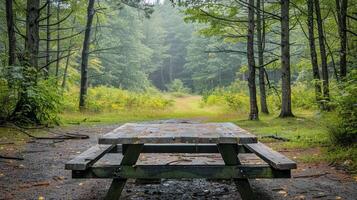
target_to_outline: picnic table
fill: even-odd
[[[249,183],[249,179],[262,178],[291,178],[291,169],[296,168],[296,163],[288,158],[257,141],[257,137],[245,130],[231,123],[163,123],[151,124],[127,123],[99,138],[98,142],[99,144],[87,150],[67,163],[65,168],[72,171],[72,178],[108,178],[113,179],[110,187],[105,198],[109,200],[118,199],[126,183],[127,179],[171,179],[194,178],[219,179],[232,179],[236,185],[242,199],[254,199],[254,195]],[[171,165],[175,162],[159,163],[142,162],[137,163],[140,154],[159,154],[172,153],[199,154],[203,155],[210,154],[220,154],[223,162],[219,164],[215,162],[207,164],[207,162],[202,164],[193,162],[191,163],[177,164]],[[256,162],[258,156],[260,161]]]

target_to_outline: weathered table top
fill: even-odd
[[[127,123],[99,138],[99,144],[139,144],[152,143],[156,144],[163,143],[216,143],[214,144],[223,143],[237,143],[241,144],[256,143],[258,138],[245,130],[231,123],[200,123],[195,124],[185,123],[150,124]]]

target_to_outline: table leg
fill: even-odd
[[[239,165],[240,163],[238,156],[237,148],[234,146],[237,144],[217,144],[217,146],[226,165]],[[255,199],[254,194],[249,183],[249,179],[234,179],[234,182],[243,200],[251,200]]]
[[[141,151],[143,147],[143,144],[131,144],[129,145],[128,145],[121,162],[121,165],[134,165],[138,159]],[[118,200],[124,187],[127,180],[127,179],[118,178],[114,178],[109,189],[105,198],[105,200]]]

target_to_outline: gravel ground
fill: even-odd
[[[103,199],[106,192],[109,187],[110,180],[96,180],[98,179],[85,180],[71,179],[71,172],[64,170],[64,163],[96,143],[98,136],[118,127],[113,125],[99,125],[101,126],[79,127],[66,128],[71,132],[84,133],[90,135],[90,139],[86,140],[71,140],[53,144],[52,142],[38,141],[26,144],[26,146],[19,154],[26,158],[22,161],[6,160],[0,160],[0,199],[14,199],[18,200],[25,199],[51,199],[55,200],[70,199],[86,200],[93,199]],[[355,200],[357,196],[357,183],[351,176],[324,163],[316,164],[310,164],[298,163],[298,169],[293,171],[293,179],[263,179],[251,180],[251,184],[259,199],[346,199]],[[167,200],[178,199],[240,199],[239,194],[231,181],[209,181],[202,179],[194,180],[162,180],[160,184],[138,184],[131,180],[127,183],[122,194],[121,199],[163,199]],[[289,152],[288,155],[294,155],[294,152]]]

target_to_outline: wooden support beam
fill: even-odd
[[[121,160],[121,164],[123,168],[125,166],[129,167],[132,167],[137,161],[143,147],[143,144],[132,144],[127,147],[127,151],[126,152]],[[113,180],[109,189],[104,199],[107,200],[118,200],[124,187],[127,180],[125,177],[113,177],[112,176]],[[73,170],[72,173],[73,175]]]
[[[219,150],[224,161],[227,166],[233,166],[240,165],[241,163],[238,156],[238,151],[234,150],[234,145],[230,144],[217,144]],[[239,177],[233,177],[234,182],[243,200],[253,200],[255,199],[254,194],[251,188],[247,175],[243,174],[245,176]],[[272,175],[274,173],[268,173],[266,174],[264,173],[260,175],[268,175],[268,174]]]
[[[145,144],[142,149],[141,153],[219,153],[219,151],[216,144]],[[236,144],[238,145],[233,145],[235,150],[236,151],[240,153],[250,153],[250,151],[242,146],[243,145]],[[128,145],[124,144],[123,143],[122,148],[116,148],[119,150],[123,149],[121,150],[124,154]]]
[[[154,179],[165,178],[170,179],[193,178],[225,179],[240,178],[250,179],[259,178],[291,178],[290,170],[276,170],[267,165],[238,165],[234,166],[216,165],[147,165],[125,166],[113,166],[109,165],[105,166],[92,167],[84,171],[76,170],[72,170],[72,178],[117,178],[128,179],[126,178]]]

